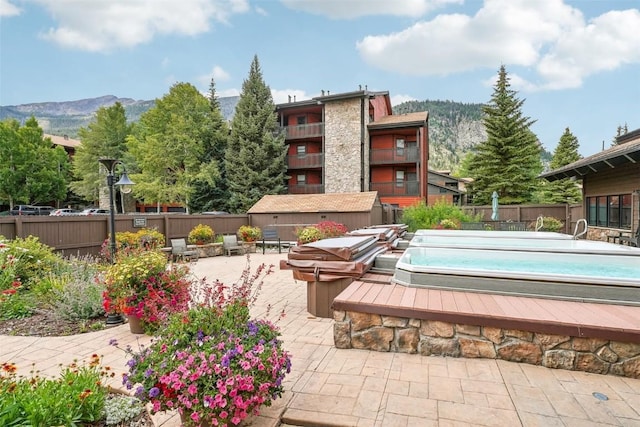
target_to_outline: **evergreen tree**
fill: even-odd
[[[582,199],[581,192],[575,181],[568,178],[564,178],[556,181],[548,182],[544,187],[544,201],[548,203],[564,203],[573,204],[580,203]],[[581,157],[578,151],[579,147],[578,139],[572,134],[569,128],[566,128],[554,152],[550,165],[551,170],[560,168],[581,159]]]
[[[229,208],[234,213],[245,212],[263,196],[269,194],[280,194],[285,191],[286,155],[286,147],[284,143],[284,134],[279,133],[275,107],[270,90],[263,80],[257,56],[254,56],[248,77],[243,83],[242,91],[232,123],[232,129],[225,157],[227,180],[230,192]]]
[[[96,113],[95,119],[85,128],[79,129],[79,137],[82,143],[76,150],[73,160],[73,171],[75,179],[70,185],[72,190],[86,200],[94,203],[98,201],[101,188],[105,189],[106,183],[105,172],[99,164],[99,158],[113,158],[122,160],[127,152],[126,139],[131,130],[131,125],[127,124],[125,108],[117,101],[112,107],[101,107]]]
[[[489,104],[483,107],[484,117],[483,121],[487,132],[487,140],[477,145],[475,155],[469,172],[474,180],[471,189],[474,203],[483,205],[490,204],[492,200],[491,196],[494,191],[498,192],[500,204],[517,204],[531,201],[539,182],[537,177],[542,170],[541,149],[537,137],[529,128],[535,121],[523,115],[521,108],[524,101],[517,98],[517,92],[511,89],[505,66],[500,67],[498,80]]]
[[[194,190],[190,205],[191,209],[196,212],[211,211],[228,211],[229,192],[227,187],[224,157],[229,136],[229,127],[222,114],[216,93],[214,79],[212,78],[209,90],[209,104],[211,111],[211,120],[212,138],[205,140],[202,160],[204,164],[209,165],[210,173],[206,173],[194,182]]]
[[[203,162],[204,150],[212,137],[212,123],[209,102],[193,85],[186,83],[175,83],[164,97],[156,100],[155,106],[143,114],[131,137],[126,140],[140,172],[132,175],[132,179],[136,182],[133,192],[136,197],[146,203],[166,204],[177,203],[189,207],[194,188],[194,183],[199,180],[208,180],[209,176],[217,174],[215,164]]]

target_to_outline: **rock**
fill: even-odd
[[[510,361],[530,363],[531,364],[540,365],[542,360],[542,351],[539,345],[528,341],[512,340],[498,347],[497,350],[498,355],[501,359]]]
[[[592,353],[577,353],[576,360],[575,369],[581,371],[601,374],[605,374],[609,371],[610,363],[602,360]]]
[[[350,326],[349,322],[334,322],[334,343],[337,348],[346,349],[351,348]]]
[[[408,323],[408,319],[407,318],[403,318],[390,316],[381,316],[382,324],[382,326],[389,327],[406,327]]]
[[[495,344],[499,344],[502,342],[504,335],[502,329],[498,328],[491,327],[485,326],[486,327],[482,327],[482,336],[483,336],[488,339]]]
[[[425,356],[436,355],[441,356],[460,357],[460,348],[458,340],[434,337],[425,337],[420,342],[419,348],[420,354]]]
[[[554,348],[560,344],[564,343],[570,340],[570,337],[565,335],[560,335],[548,334],[536,333],[534,337],[534,342],[539,342],[544,352],[545,351]]]
[[[460,347],[460,353],[462,357],[475,358],[496,358],[496,352],[493,343],[487,340],[463,337],[459,337],[458,339]]]
[[[374,326],[381,326],[382,324],[381,317],[378,315],[368,313],[356,312],[348,312],[348,316],[351,321],[351,327],[354,332],[362,330],[367,329]]]
[[[610,363],[614,363],[618,361],[618,355],[614,352],[607,346],[602,346],[596,353],[597,356],[601,359],[605,361]]]
[[[523,341],[529,341],[529,342],[533,341],[533,333],[531,332],[519,330],[511,329],[505,329],[504,331],[504,335],[509,337],[513,337]]]
[[[607,344],[608,340],[601,339],[595,338],[586,338],[574,337],[572,341],[572,348],[577,351],[589,352],[593,353],[602,346]]]
[[[619,357],[624,358],[629,358],[634,357],[640,355],[640,344],[634,343],[627,343],[612,341],[609,346]]]
[[[560,369],[573,370],[575,363],[576,355],[575,351],[567,350],[549,350],[544,352],[542,361],[542,365],[549,368],[555,368]]]
[[[438,337],[454,337],[454,329],[452,324],[446,322],[426,320],[422,322],[420,332],[422,335]]]
[[[346,317],[346,313],[345,311],[337,310],[333,310],[333,318],[336,322],[340,322],[344,321]]]
[[[409,353],[413,354],[417,353],[417,350],[420,339],[420,334],[416,328],[408,328],[404,329],[396,329],[396,333],[397,351],[403,353]]]
[[[394,335],[393,329],[379,326],[380,327],[373,327],[361,332],[354,333],[351,338],[351,342],[352,348],[361,349],[367,349],[377,351],[382,351],[386,352],[390,351],[391,343],[393,341]]]
[[[480,330],[480,326],[471,325],[457,324],[456,325],[456,333],[459,334],[470,335],[475,336],[479,336],[481,335]]]

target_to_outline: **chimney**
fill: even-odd
[[[330,91],[328,89],[327,91],[327,95],[330,95]]]
[[[363,90],[362,89],[362,85],[359,85],[359,91]]]
[[[325,92],[323,88],[321,91],[321,96],[325,96]]]
[[[288,102],[291,103],[291,95],[288,95]]]
[[[296,102],[296,96],[295,94],[293,98],[294,102]]]

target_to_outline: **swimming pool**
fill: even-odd
[[[416,235],[410,240],[409,247],[415,246],[439,248],[459,248],[520,251],[535,251],[565,253],[585,253],[640,256],[640,248],[598,241],[565,239],[537,238],[516,238],[512,237],[496,238],[491,238],[471,236],[443,235]]]
[[[460,248],[446,248],[408,247],[398,261],[394,272],[393,281],[407,286],[426,287],[454,290],[482,292],[585,301],[640,305],[640,260],[633,256],[622,256],[582,253],[558,253],[528,251],[501,251]]]

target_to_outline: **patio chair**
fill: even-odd
[[[186,241],[183,237],[182,239],[171,239],[172,255],[172,260],[176,261],[180,260],[185,261],[188,259],[190,261],[197,261],[199,257],[199,254],[197,250],[192,250],[188,249]]]
[[[640,223],[634,235],[635,236],[620,236],[619,239],[619,243],[622,244],[626,244],[630,246],[640,247]]]
[[[224,235],[223,238],[223,250],[226,256],[230,256],[234,252],[240,254],[245,254],[245,248],[239,244],[236,235]]]

